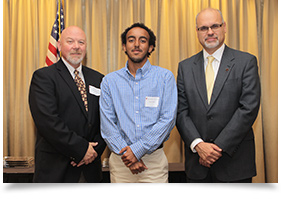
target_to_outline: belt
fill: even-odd
[[[157,150],[163,148],[163,143],[156,149]]]

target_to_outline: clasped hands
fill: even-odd
[[[129,168],[133,174],[137,174],[142,172],[147,169],[148,169],[145,164],[144,164],[142,160],[138,161],[138,160],[134,154],[129,146],[127,146],[122,149],[121,150],[119,153],[120,154],[124,153],[121,157],[122,160],[127,167],[129,167]]]
[[[203,166],[210,168],[212,164],[216,162],[222,155],[222,149],[215,144],[211,143],[203,142],[201,142],[195,146],[195,149],[200,157],[199,159],[199,163]]]
[[[97,146],[99,144],[96,142],[89,142],[88,148],[86,153],[84,157],[78,164],[73,161],[71,161],[71,164],[74,168],[75,166],[79,167],[85,164],[85,165],[89,165],[88,164],[93,162],[98,155],[96,151],[95,151],[93,147]]]

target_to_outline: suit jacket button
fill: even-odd
[[[88,124],[88,127],[91,128],[93,126],[90,124]]]

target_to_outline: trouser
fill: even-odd
[[[83,172],[81,172],[80,177],[78,183],[87,183],[87,182],[84,176]]]
[[[187,178],[187,183],[250,183],[252,182],[252,178],[242,179],[243,180],[229,181],[227,182],[218,180],[215,175],[211,170],[212,169],[210,169],[206,178],[204,179],[198,180],[194,180],[187,177],[186,180]]]
[[[130,170],[123,162],[121,158],[121,155],[118,155],[112,152],[109,158],[110,179],[112,183],[167,183],[168,181],[168,162],[165,154],[162,148],[155,150],[152,154],[147,154],[142,157],[141,159],[148,169],[140,173],[136,174],[132,174]]]

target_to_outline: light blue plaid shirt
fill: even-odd
[[[135,79],[129,71],[127,67],[127,62],[125,67],[117,71],[111,73],[105,76],[101,84],[100,108],[101,128],[101,134],[110,150],[118,155],[122,148],[129,146],[139,161],[145,154],[150,154],[156,150],[164,141],[168,140],[171,131],[175,125],[177,102],[177,90],[174,76],[171,71],[160,67],[151,65],[148,60],[142,68],[137,70]]]

